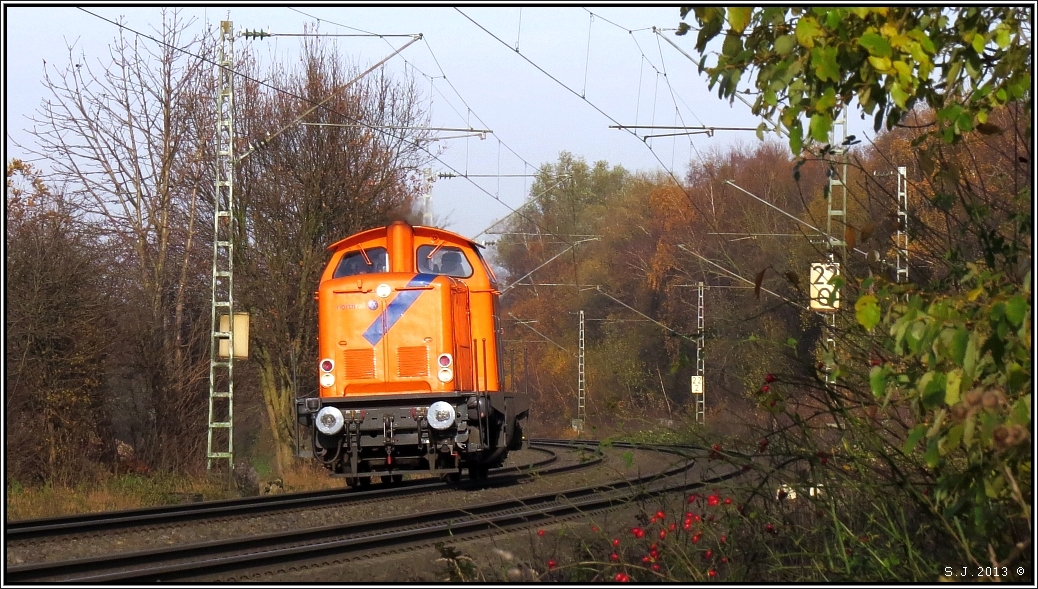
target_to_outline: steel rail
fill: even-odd
[[[575,513],[606,509],[645,497],[700,486],[742,474],[738,471],[703,481],[684,481],[651,489],[650,485],[690,470],[696,462],[680,448],[657,449],[679,454],[686,460],[664,471],[608,484],[602,484],[461,508],[452,508],[412,515],[252,537],[201,543],[169,549],[159,549],[102,557],[8,567],[5,578],[12,583],[45,581],[108,582],[152,582],[198,578],[295,561],[367,550],[374,548],[529,524]],[[552,445],[597,446],[594,442],[553,442]],[[621,446],[652,448],[645,446],[615,444]]]
[[[193,521],[213,517],[241,516],[293,509],[315,508],[347,502],[399,497],[452,486],[466,488],[483,482],[462,481],[455,483],[447,483],[438,479],[430,478],[403,482],[390,487],[365,490],[336,489],[204,502],[182,505],[165,506],[69,516],[7,522],[5,528],[5,543],[29,541],[57,535],[83,534],[116,529]],[[557,462],[558,454],[532,443],[528,449],[547,454],[547,458],[532,463],[497,468],[490,471],[489,484],[501,478],[536,470]]]

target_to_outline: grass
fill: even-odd
[[[176,504],[193,501],[225,499],[239,496],[237,490],[228,489],[225,482],[202,474],[190,476],[125,474],[117,476],[111,475],[92,483],[69,486],[48,484],[37,486],[24,485],[17,481],[9,480],[7,484],[6,503],[8,521],[52,517]],[[292,492],[344,487],[342,480],[329,478],[326,471],[311,464],[299,463],[281,477],[285,492]],[[261,482],[272,480],[271,466],[264,462],[254,466]]]

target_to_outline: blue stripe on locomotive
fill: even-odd
[[[423,291],[401,291],[387,306],[383,311],[362,335],[373,346],[378,344],[385,335],[414,303]],[[431,274],[417,274],[406,286],[411,287],[420,287],[427,286],[438,276]]]

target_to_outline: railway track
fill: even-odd
[[[362,490],[340,489],[254,497],[92,514],[8,522],[5,531],[5,544],[12,545],[58,536],[98,533],[129,528],[143,528],[165,525],[191,523],[213,518],[239,517],[295,509],[311,509],[363,501],[376,501],[453,487],[460,488],[509,484],[518,476],[543,469],[559,460],[557,453],[550,449],[532,445],[529,449],[543,454],[547,457],[529,464],[504,467],[491,470],[489,479],[476,483],[466,481],[450,484],[438,479],[420,479],[398,483],[393,486]],[[565,472],[554,468],[551,472]]]
[[[59,562],[49,562],[7,567],[6,576],[9,583],[38,582],[144,582],[215,579],[231,580],[251,578],[256,572],[309,563],[319,564],[349,555],[395,546],[428,543],[447,538],[526,526],[563,517],[615,508],[644,497],[694,488],[718,480],[690,481],[686,475],[695,463],[687,448],[657,448],[683,457],[681,464],[664,471],[629,480],[464,507],[444,509],[415,514],[242,538],[206,542],[176,547]],[[537,446],[596,447],[594,442],[563,442],[539,440],[531,444]],[[616,443],[617,447],[646,447]],[[571,470],[575,465],[560,468]],[[356,497],[362,493],[347,493]],[[734,472],[724,477],[739,475]]]

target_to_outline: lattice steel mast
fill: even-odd
[[[704,283],[700,281],[697,286],[698,294],[697,317],[697,327],[698,333],[697,340],[695,377],[693,375],[691,391],[694,400],[695,418],[697,423],[705,423],[705,354],[704,350],[705,338],[704,330],[705,326]]]
[[[840,276],[840,265],[846,263],[846,239],[838,236],[845,236],[848,228],[847,209],[847,193],[846,182],[848,165],[846,156],[847,146],[845,145],[847,122],[845,108],[840,119],[833,121],[833,129],[830,137],[831,153],[837,160],[836,164],[831,166],[829,172],[829,192],[827,202],[827,223],[826,230],[829,242],[828,262],[835,268],[835,274]],[[836,311],[828,313],[826,322],[825,345],[835,364],[836,346],[835,334],[836,326]],[[827,384],[833,384],[836,380],[832,377],[833,366],[826,366],[825,376]],[[844,224],[843,231],[833,232],[833,221],[838,218]]]
[[[574,429],[579,432],[583,430],[583,425],[586,418],[586,390],[585,367],[585,328],[584,311],[580,309],[579,316],[578,357],[578,397],[577,418],[574,424]]]
[[[216,155],[214,210],[210,360],[210,384],[207,453],[207,470],[212,468],[214,460],[227,459],[228,474],[233,470],[233,368],[234,358],[233,323],[233,242],[235,227],[233,190],[234,176],[234,159],[233,82],[232,77],[233,55],[233,25],[231,21],[222,21],[220,25],[220,46],[218,60],[217,122],[215,139]],[[222,341],[226,341],[227,358],[220,356]],[[221,324],[221,316],[227,316],[226,332]]]
[[[897,185],[898,207],[897,218],[898,224],[895,236],[895,245],[897,252],[895,271],[895,282],[900,283],[908,282],[908,240],[907,225],[908,219],[907,206],[907,168],[900,165],[897,169]]]

